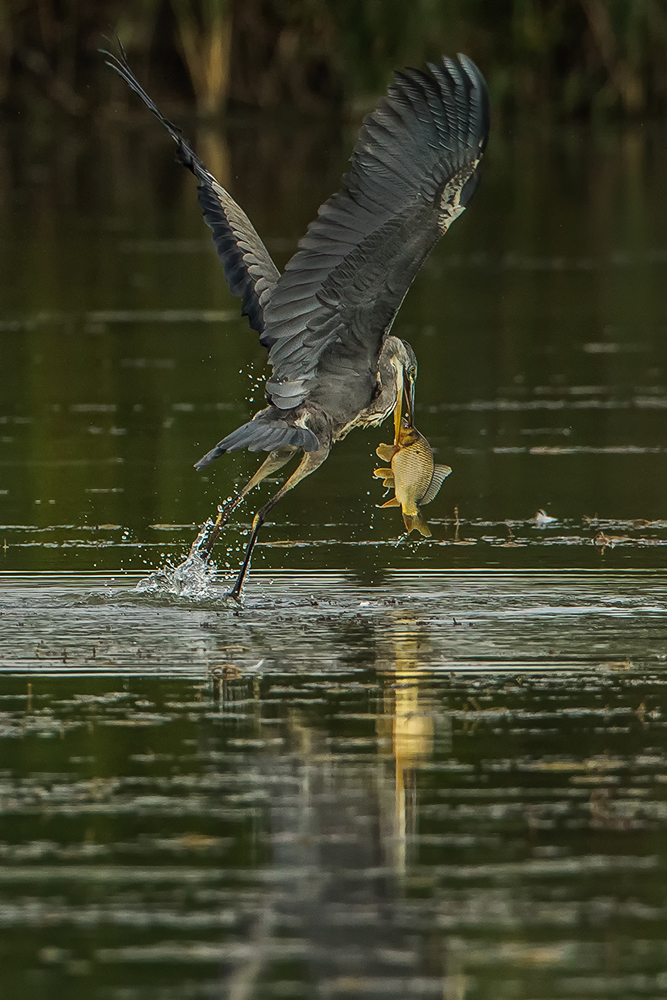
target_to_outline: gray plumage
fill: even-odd
[[[273,405],[291,407],[307,398],[322,362],[329,376],[337,361],[343,370],[376,365],[382,340],[418,270],[444,232],[468,202],[477,184],[477,170],[488,136],[489,119],[487,90],[482,76],[471,61],[462,55],[459,63],[445,57],[441,66],[430,66],[433,76],[414,70],[396,74],[396,82],[364,122],[340,191],[323,205],[267,301],[261,342],[269,348],[269,362],[275,371],[266,386]]]

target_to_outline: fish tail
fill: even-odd
[[[407,533],[410,534],[413,530],[417,530],[422,535],[426,537],[431,536],[431,531],[427,523],[418,508],[416,514],[413,515],[403,512],[403,517]]]

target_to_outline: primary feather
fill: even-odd
[[[226,190],[219,183],[183,138],[179,129],[164,116],[137,80],[129,66],[123,47],[119,44],[119,56],[103,50],[107,64],[119,74],[167,130],[176,143],[178,160],[194,174],[199,182],[198,198],[205,222],[212,231],[214,245],[231,292],[243,299],[242,311],[248,318],[251,327],[261,334],[264,329],[264,309],[279,278],[279,272],[262,241],[245,213]]]
[[[350,367],[359,372],[374,366],[383,339],[413,279],[434,245],[466,206],[477,185],[479,164],[488,138],[489,114],[487,87],[480,72],[467,56],[459,56],[459,62],[444,57],[441,65],[430,65],[431,75],[414,69],[396,74],[395,82],[364,122],[340,190],[321,207],[267,303],[261,342],[270,349],[269,360],[275,371],[267,386],[273,404],[288,408],[305,399],[321,366],[330,377],[339,369],[347,379]]]

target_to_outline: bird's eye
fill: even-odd
[[[410,366],[409,370],[408,368],[408,373],[411,378],[412,378],[416,377],[417,371],[417,370],[415,366]]]

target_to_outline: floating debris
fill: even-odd
[[[547,515],[544,509],[539,509],[536,513],[534,520],[537,527],[544,527],[555,522],[556,522],[557,518]]]

